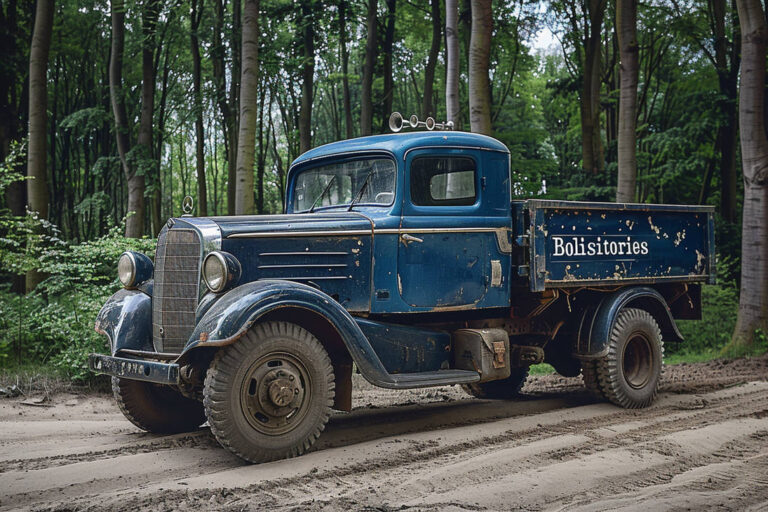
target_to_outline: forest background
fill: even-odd
[[[104,340],[93,332],[94,315],[117,286],[115,264],[126,248],[152,253],[156,233],[188,194],[196,198],[196,216],[282,212],[286,172],[292,160],[308,149],[332,141],[386,131],[391,111],[453,120],[458,128],[492,135],[510,147],[515,196],[583,200],[715,205],[719,284],[704,288],[704,322],[680,322],[688,342],[672,350],[673,361],[765,352],[768,315],[768,140],[765,133],[766,18],[760,0],[433,0],[113,0],[0,0],[0,223],[0,367],[5,377],[29,371],[57,372],[75,381],[89,381],[84,355],[103,348]]]

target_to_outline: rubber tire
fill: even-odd
[[[607,355],[593,362],[597,378],[597,389],[606,399],[619,406],[630,409],[643,408],[651,405],[657,394],[663,368],[663,343],[659,326],[651,314],[644,310],[633,308],[624,308],[619,313],[610,334]],[[649,375],[646,382],[639,388],[632,387],[627,381],[623,362],[625,349],[629,341],[639,333],[650,344]],[[585,374],[585,380],[589,388],[594,382],[594,375],[588,369]]]
[[[246,461],[257,463],[298,456],[307,451],[314,443],[324,429],[329,418],[335,394],[334,374],[330,358],[316,337],[303,328],[289,322],[265,322],[254,326],[237,342],[218,351],[207,373],[204,389],[205,412],[213,434],[221,445]],[[242,380],[250,366],[260,358],[274,351],[281,351],[289,353],[301,360],[310,375],[312,386],[309,409],[302,422],[295,429],[280,435],[268,435],[257,431],[248,422],[240,404],[240,392]]]
[[[593,395],[602,399],[606,398],[604,395],[600,386],[597,369],[597,363],[593,360],[583,360],[581,373],[585,386],[589,392],[593,394]]]
[[[145,382],[112,377],[112,386],[113,394],[120,409],[128,420],[141,429],[151,433],[170,434],[194,431],[206,421],[205,411],[202,403],[185,397],[173,388]]]
[[[486,399],[512,399],[518,396],[528,376],[529,370],[528,366],[520,368],[512,368],[510,378],[479,383],[474,383],[462,385],[462,388],[469,394],[477,398]]]

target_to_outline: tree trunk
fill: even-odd
[[[491,122],[491,106],[489,72],[491,35],[492,35],[492,9],[491,0],[472,0],[471,4],[472,14],[472,22],[469,57],[469,102],[471,131],[491,136],[492,131]]]
[[[240,116],[237,157],[235,214],[240,215],[253,213],[254,205],[254,161],[256,126],[258,114],[258,50],[259,22],[259,0],[245,0],[242,23],[242,66],[240,86]]]
[[[589,25],[584,44],[583,83],[580,100],[583,169],[596,173],[604,169],[604,157],[600,129],[600,96],[601,74],[601,32],[606,4],[606,0],[588,0],[588,15]]]
[[[207,197],[207,186],[204,153],[204,144],[203,107],[201,87],[201,59],[198,35],[198,31],[203,10],[203,0],[191,0],[191,24],[190,37],[193,67],[193,87],[195,118],[196,146],[196,155],[197,205],[197,215],[204,217],[208,216]]]
[[[154,157],[153,130],[156,77],[156,69],[154,65],[155,38],[159,7],[159,0],[149,0],[143,8],[142,15],[142,85],[140,119],[139,129],[137,139],[137,146],[141,147],[140,156],[142,166],[146,169],[151,169],[151,173],[144,173],[156,181],[159,188],[159,166]],[[155,231],[153,235],[157,234],[162,226],[155,217],[155,211],[153,217],[152,227]]]
[[[459,116],[460,112],[458,87],[459,81],[459,42],[457,29],[458,17],[458,0],[446,0],[446,113],[446,119],[454,123],[454,129],[460,129]]]
[[[236,103],[233,98],[228,99],[226,90],[225,61],[225,49],[223,43],[222,35],[224,28],[224,5],[222,0],[214,0],[214,6],[215,10],[214,17],[212,57],[214,84],[217,105],[220,111],[223,136],[227,162],[228,192],[228,202],[227,211],[229,215],[234,215],[234,195],[235,187],[237,134],[234,109]],[[232,78],[236,76],[235,64],[233,54],[233,68],[231,72]],[[233,79],[233,84],[238,81]],[[236,13],[237,7],[233,7]],[[239,0],[234,3],[239,4]],[[235,54],[236,50],[232,49]]]
[[[144,175],[136,172],[128,161],[127,155],[130,150],[129,130],[122,84],[122,62],[124,49],[125,29],[125,6],[123,0],[111,0],[112,38],[109,71],[110,94],[115,124],[115,132],[118,152],[128,187],[128,198],[126,226],[126,238],[140,238],[144,233],[144,200],[145,182]]]
[[[345,116],[345,122],[346,138],[350,139],[354,137],[354,133],[351,106],[348,72],[349,56],[348,56],[346,27],[347,5],[347,0],[340,0],[338,7],[339,25],[340,30],[339,39],[341,58],[343,93],[343,104]]]
[[[299,119],[299,135],[300,153],[304,153],[311,148],[312,128],[312,109],[314,84],[315,54],[313,8],[311,0],[303,0],[301,4],[302,22],[301,30],[302,36],[303,61],[302,66],[302,84]]]
[[[436,116],[436,106],[433,97],[435,71],[440,47],[442,31],[441,9],[440,0],[431,0],[432,30],[432,39],[427,62],[425,69],[425,82],[422,107],[422,114],[423,118]]]
[[[228,161],[228,185],[227,198],[229,215],[234,215],[236,211],[237,169],[237,160],[239,153],[239,138],[240,112],[239,101],[241,90],[242,45],[241,41],[242,21],[241,11],[242,7],[242,0],[233,0],[233,26],[230,36],[230,46],[232,50],[232,65],[229,98],[230,111],[232,115],[230,130],[231,143],[229,148]]]
[[[394,87],[393,72],[393,53],[397,0],[386,0],[388,10],[384,41],[382,47],[384,55],[384,63],[383,76],[384,80],[383,101],[383,109],[384,115],[382,121],[382,132],[386,132],[388,128],[388,121],[389,115],[392,111]]]
[[[739,60],[738,27],[734,27],[733,42],[730,54],[730,64],[728,56],[728,45],[726,24],[727,0],[712,0],[711,6],[712,24],[714,36],[715,63],[720,93],[725,97],[721,107],[722,117],[716,139],[716,147],[719,151],[720,157],[720,171],[721,193],[720,212],[724,220],[731,223],[735,223],[737,219],[737,172],[736,168],[737,120],[737,105]]]
[[[637,92],[639,68],[639,50],[637,38],[637,0],[617,0],[616,17],[619,30],[620,65],[620,92],[618,130],[618,181],[616,201],[622,203],[635,202],[635,195],[637,171],[636,148],[636,126]]]
[[[49,211],[49,199],[47,173],[47,75],[48,61],[55,5],[53,0],[38,0],[36,11],[29,61],[29,119],[27,169],[27,187],[28,209],[36,213],[40,219],[48,219]],[[31,271],[26,274],[26,292],[32,291],[44,277],[40,272]]]
[[[372,129],[373,105],[372,100],[372,90],[374,66],[376,62],[377,46],[377,0],[367,0],[367,7],[366,28],[367,32],[366,41],[365,60],[363,68],[361,98],[361,136],[371,135]]]
[[[752,345],[757,329],[768,334],[768,140],[766,136],[764,119],[766,60],[766,42],[768,31],[762,5],[759,0],[737,0],[741,31],[741,72],[739,96],[739,120],[744,186],[744,201],[742,223],[742,254],[740,299],[737,321],[731,342],[732,347]]]

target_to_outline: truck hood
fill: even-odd
[[[316,232],[319,235],[332,232],[342,232],[351,236],[371,235],[373,223],[370,218],[358,212],[346,212],[342,211],[305,214],[264,215],[254,216],[214,217],[210,218],[220,227],[222,239],[250,238],[276,236],[310,236]]]

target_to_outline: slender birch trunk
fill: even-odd
[[[491,119],[491,106],[489,72],[490,52],[492,29],[492,0],[471,0],[472,22],[469,57],[469,103],[471,131],[488,135],[492,134]]]
[[[458,86],[459,80],[459,44],[457,28],[458,24],[458,0],[446,0],[446,61],[446,115],[447,121],[453,121],[455,129],[459,129],[459,115],[460,111]]]
[[[242,19],[242,68],[240,86],[240,118],[238,142],[236,174],[236,190],[235,211],[236,215],[252,214],[254,209],[254,165],[256,126],[258,114],[258,46],[259,24],[259,0],[246,0],[244,5]]]
[[[302,22],[301,28],[303,53],[302,74],[302,81],[299,118],[299,153],[307,152],[311,147],[312,110],[314,86],[315,52],[313,9],[311,0],[303,0],[301,4]]]

